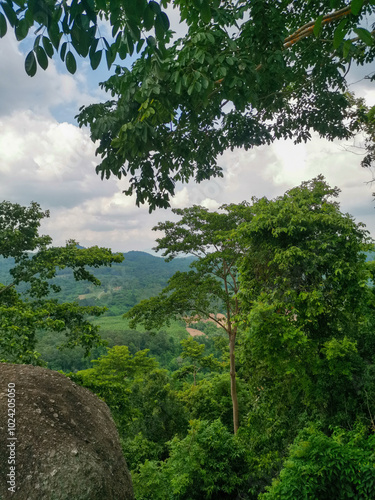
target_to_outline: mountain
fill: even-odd
[[[66,269],[59,271],[54,282],[61,287],[61,292],[55,296],[61,301],[68,301],[79,300],[82,305],[91,305],[106,306],[109,310],[106,315],[117,315],[122,314],[142,300],[158,294],[167,284],[168,279],[177,271],[187,271],[195,257],[177,258],[167,263],[163,258],[139,251],[130,251],[124,254],[125,259],[122,263],[96,269],[92,269],[93,274],[101,281],[101,286],[95,286],[87,282],[76,282],[70,270]],[[14,259],[8,259],[0,258],[0,283],[10,283],[9,270],[14,266]]]

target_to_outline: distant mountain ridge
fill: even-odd
[[[119,264],[114,264],[110,267],[103,267],[92,270],[94,274],[101,282],[101,286],[97,287],[87,282],[75,282],[71,270],[60,270],[54,282],[62,288],[61,292],[55,296],[62,301],[68,301],[79,300],[82,305],[93,305],[106,306],[110,311],[106,314],[115,315],[122,314],[142,300],[158,294],[167,284],[169,278],[177,271],[188,271],[190,264],[196,259],[192,257],[176,258],[169,262],[165,262],[164,258],[141,251],[130,251],[124,253],[125,260]],[[14,259],[10,258],[6,259],[0,257],[0,283],[8,284],[12,281],[8,271],[14,266]]]

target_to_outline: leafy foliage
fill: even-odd
[[[246,482],[246,451],[236,439],[223,425],[219,420],[211,422],[200,420],[191,421],[191,426],[187,435],[184,439],[174,438],[170,443],[170,457],[160,466],[154,462],[147,461],[140,468],[139,473],[133,475],[134,483],[137,499],[141,500],[152,499],[200,499],[204,498],[219,499],[227,499],[232,498],[238,488]]]
[[[102,0],[87,0],[67,2],[21,0],[16,2],[6,0],[1,3],[0,22],[0,38],[7,33],[9,24],[13,28],[17,41],[23,40],[33,32],[34,38],[34,46],[25,59],[25,70],[29,76],[34,76],[38,65],[45,70],[48,66],[48,60],[57,55],[64,61],[69,72],[76,73],[76,56],[88,58],[93,69],[97,68],[104,54],[109,69],[117,55],[123,59],[135,51],[139,54],[144,43],[154,52],[156,41],[154,36],[144,34],[153,30],[162,47],[164,42],[168,38],[169,20],[159,4],[153,0],[121,3]],[[107,21],[113,29],[109,40],[101,34],[100,24]],[[167,2],[160,2],[165,6]]]
[[[67,347],[83,346],[86,356],[92,347],[101,343],[97,328],[87,320],[87,315],[99,316],[104,310],[97,307],[82,307],[75,303],[60,303],[55,299],[49,297],[50,293],[59,291],[59,287],[51,281],[56,275],[57,269],[71,267],[75,280],[87,280],[95,284],[100,283],[94,275],[86,269],[86,266],[97,267],[104,265],[110,266],[114,262],[119,262],[123,259],[122,255],[116,255],[107,249],[95,247],[87,249],[79,249],[74,241],[68,241],[65,247],[50,247],[52,241],[49,236],[40,236],[38,231],[42,219],[49,216],[49,212],[43,212],[37,203],[31,203],[29,208],[3,201],[0,205],[0,254],[4,257],[13,257],[15,265],[9,272],[13,281],[7,285],[0,285],[0,357],[4,360],[12,362],[36,362],[39,356],[35,349],[37,331],[42,328],[65,333]],[[27,285],[22,295],[13,288],[23,283]]]
[[[184,410],[175,393],[170,386],[166,370],[159,369],[157,362],[148,356],[148,350],[138,351],[132,357],[127,346],[116,346],[108,350],[107,354],[94,361],[94,368],[78,372],[70,375],[72,379],[90,389],[106,401],[111,410],[116,423],[118,427],[123,444],[124,452],[128,462],[133,469],[148,456],[153,456],[157,459],[166,455],[165,443],[174,436],[183,432],[186,427],[186,420]]]
[[[173,41],[162,53],[143,54],[130,69],[117,67],[116,74],[101,86],[113,97],[106,102],[83,107],[78,117],[79,124],[90,126],[92,140],[100,141],[97,151],[103,160],[96,170],[103,178],[128,176],[129,187],[123,192],[127,195],[136,194],[136,204],[148,203],[150,210],[169,206],[170,197],[174,195],[176,183],[193,179],[197,182],[223,175],[218,159],[225,150],[239,147],[248,148],[271,143],[278,138],[293,138],[296,143],[309,140],[313,131],[330,140],[348,138],[359,126],[347,89],[346,74],[351,63],[370,64],[374,57],[373,35],[361,25],[365,15],[373,13],[373,2],[352,1],[349,6],[346,1],[284,1],[262,0],[229,2],[224,0],[199,2],[183,1],[174,2],[188,26],[188,33],[182,38]]]
[[[137,305],[126,316],[160,332],[130,330],[130,324],[116,316],[101,318],[112,349],[97,352],[93,367],[70,375],[73,380],[92,390],[108,403],[118,427],[125,455],[132,471],[137,499],[225,499],[374,498],[375,335],[374,294],[375,267],[372,241],[364,227],[339,209],[337,189],[329,186],[321,175],[272,200],[254,198],[251,203],[225,206],[216,213],[197,207],[176,211],[179,220],[157,225],[164,233],[157,246],[172,263],[177,255],[195,254],[188,269],[175,273],[162,293]],[[9,259],[4,261],[18,285],[10,283],[0,289],[0,306],[7,312],[0,321],[8,320],[5,342],[8,350],[21,348],[21,333],[51,306],[79,317],[80,311],[49,298],[56,285],[53,272],[69,264],[79,279],[91,272],[84,264],[99,265],[99,249],[81,252],[72,244],[65,249],[51,249],[52,262],[48,260],[49,238],[38,236],[39,218],[44,216],[37,205],[31,210],[16,206],[18,223],[12,223],[12,204],[4,209],[2,250]],[[234,333],[238,334],[235,392],[241,415],[238,432],[233,436],[233,374],[225,371],[234,352]],[[177,316],[186,319],[187,314],[208,337],[189,338],[183,322],[171,322],[170,330],[160,331],[160,324]],[[79,319],[73,337],[63,328],[59,334],[73,343],[82,332]],[[202,321],[213,312],[226,311],[227,321],[211,317],[216,323]],[[166,270],[154,257],[149,256],[150,269]],[[152,276],[156,288],[164,277]],[[149,346],[164,366],[150,356]],[[45,251],[46,266],[37,254]],[[21,279],[26,279],[23,291]]]
[[[282,138],[294,138],[296,142],[309,140],[312,130],[328,139],[349,137],[358,124],[351,111],[351,101],[346,92],[346,72],[352,62],[362,65],[373,63],[375,46],[372,32],[368,31],[363,21],[374,12],[374,0],[316,0],[312,2],[301,0],[237,0],[233,2],[226,0],[144,0],[121,2],[98,0],[75,0],[71,2],[55,2],[48,0],[4,0],[0,5],[0,37],[5,36],[9,24],[20,42],[34,30],[34,46],[25,58],[25,71],[33,77],[39,67],[46,70],[50,58],[59,55],[70,73],[76,73],[76,56],[87,58],[94,70],[105,57],[109,69],[117,57],[124,59],[135,52],[140,55],[131,70],[117,66],[116,73],[102,86],[113,98],[107,102],[83,107],[78,117],[80,125],[90,125],[92,139],[99,142],[98,152],[103,160],[96,170],[103,178],[129,176],[129,185],[124,194],[136,193],[136,204],[148,203],[150,210],[168,206],[177,182],[193,178],[198,182],[223,174],[216,158],[228,148],[242,147],[246,149]],[[174,39],[165,9],[172,6],[180,11],[180,20],[186,23],[189,32],[182,38]],[[112,29],[111,38],[104,37],[100,30],[100,22],[107,22]]]
[[[301,432],[290,450],[290,454],[280,474],[280,478],[273,483],[268,492],[259,496],[263,500],[298,500],[308,498],[328,499],[333,498],[340,500],[352,498],[370,499],[374,497],[375,490],[374,435],[367,435],[366,431],[359,429],[348,432],[338,428],[330,437],[313,427]]]
[[[183,360],[188,360],[192,364],[184,364],[178,371],[174,373],[174,376],[180,378],[185,377],[189,372],[193,374],[194,385],[196,385],[196,381],[197,373],[203,368],[215,370],[221,370],[226,364],[218,361],[212,353],[209,355],[204,357],[205,345],[195,341],[191,336],[189,338],[182,340],[181,343],[183,349],[181,355],[180,355]]]
[[[246,208],[245,202],[234,209],[230,206],[222,206],[220,212],[210,212],[201,206],[194,206],[190,208],[173,210],[181,219],[177,222],[167,222],[158,224],[154,229],[164,231],[164,237],[158,239],[157,250],[164,250],[163,255],[171,260],[178,254],[193,254],[198,259],[191,263],[191,271],[183,273],[177,272],[172,276],[167,287],[157,296],[141,302],[124,315],[131,320],[131,327],[141,322],[148,329],[159,327],[173,318],[192,319],[211,319],[227,333],[229,341],[229,354],[231,381],[231,391],[233,403],[233,418],[234,432],[237,432],[239,421],[239,413],[236,389],[235,348],[237,329],[235,318],[239,311],[237,296],[239,290],[237,268],[238,262],[242,255],[242,247],[230,237],[231,233],[243,219]],[[224,318],[218,319],[214,313],[224,311]]]
[[[366,285],[372,277],[365,259],[364,251],[370,249],[367,232],[348,215],[340,212],[337,202],[329,200],[338,196],[338,190],[330,188],[321,176],[291,190],[283,196],[271,201],[266,199],[254,200],[251,211],[254,217],[237,231],[243,245],[249,248],[241,264],[241,281],[243,308],[248,310],[246,321],[249,326],[244,341],[244,356],[263,367],[264,375],[292,381],[305,394],[306,402],[329,413],[338,414],[338,407],[347,397],[349,402],[358,389],[356,380],[364,369],[363,360],[368,359],[366,351],[358,350],[359,339],[372,334],[362,326],[373,308],[373,290]]]

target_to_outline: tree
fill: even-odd
[[[187,339],[184,339],[180,342],[183,350],[180,356],[183,360],[187,359],[191,364],[182,366],[174,375],[176,378],[180,378],[192,373],[193,375],[193,383],[196,387],[196,378],[198,371],[203,368],[210,369],[222,369],[225,363],[222,363],[217,360],[212,353],[209,355],[204,357],[205,345],[195,341],[191,336]]]
[[[102,86],[113,98],[107,102],[83,107],[78,117],[79,125],[89,125],[92,139],[99,142],[97,153],[103,158],[96,171],[104,178],[128,176],[128,189],[124,191],[126,195],[136,194],[136,204],[148,202],[150,211],[158,207],[168,207],[177,182],[186,182],[192,178],[199,182],[223,174],[217,159],[225,150],[239,147],[248,148],[271,143],[278,138],[293,138],[296,143],[310,139],[313,130],[328,140],[350,138],[356,129],[356,113],[348,96],[345,77],[351,61],[364,64],[373,60],[373,35],[357,25],[365,14],[373,11],[374,7],[366,2],[361,11],[362,2],[328,2],[255,0],[250,2],[210,2],[207,17],[203,14],[205,1],[196,9],[197,2],[179,2],[182,16],[190,28],[187,35],[168,46],[164,54],[147,54],[136,61],[131,69],[117,67],[115,74]],[[344,40],[346,34],[353,30],[359,35],[355,38]],[[333,3],[339,9],[332,14]]]
[[[225,330],[229,340],[231,387],[234,432],[236,433],[239,425],[239,414],[236,385],[235,352],[237,329],[235,318],[239,312],[237,264],[242,254],[241,247],[228,236],[242,220],[246,204],[241,204],[234,213],[231,206],[223,206],[220,212],[210,212],[205,208],[198,206],[182,209],[174,209],[173,212],[180,217],[180,221],[159,223],[153,230],[164,231],[165,236],[156,240],[158,244],[156,250],[164,250],[163,256],[170,260],[181,254],[192,255],[198,258],[191,265],[191,270],[187,272],[177,272],[172,276],[167,287],[157,296],[139,303],[123,316],[132,320],[130,324],[132,328],[138,323],[144,324],[145,328],[150,330],[158,328],[172,318],[191,319],[209,318]],[[224,312],[225,320],[216,317],[215,312]]]
[[[335,429],[333,435],[329,437],[314,427],[310,427],[299,434],[298,438],[291,448],[289,455],[280,474],[280,478],[274,481],[268,492],[259,497],[263,500],[301,500],[307,498],[334,498],[340,500],[351,498],[358,498],[370,500],[375,494],[375,468],[373,451],[375,442],[375,436],[367,433],[365,429],[355,429],[348,432],[342,429]]]
[[[365,252],[373,248],[362,223],[356,223],[350,215],[341,213],[336,199],[340,190],[328,186],[323,177],[319,177],[292,189],[274,200],[254,199],[249,211],[253,214],[236,232],[242,247],[247,249],[240,265],[241,287],[240,301],[246,327],[242,337],[244,362],[248,364],[250,376],[258,386],[273,387],[284,394],[285,402],[289,399],[291,407],[298,405],[316,415],[327,425],[346,425],[367,412],[364,396],[369,380],[366,374],[373,361],[374,338],[372,327],[374,296],[371,266],[367,265]]]
[[[361,161],[361,167],[370,168],[374,165],[375,159],[375,106],[367,106],[365,100],[362,98],[357,98],[353,95],[349,97],[352,99],[353,107],[355,109],[356,121],[354,127],[360,132],[364,138],[364,143],[359,145],[349,146],[348,150],[357,154],[363,154],[363,157]]]
[[[226,2],[213,2],[208,0],[193,2],[164,0],[159,3],[145,0],[134,3],[116,4],[100,0],[84,0],[67,3],[48,0],[31,1],[21,0],[14,2],[7,0],[1,4],[0,21],[0,39],[7,33],[9,24],[13,28],[16,39],[21,41],[30,35],[30,30],[34,28],[34,46],[26,58],[25,69],[30,76],[34,76],[38,65],[43,69],[48,68],[48,59],[58,55],[66,62],[67,69],[72,73],[77,69],[73,52],[82,57],[88,57],[93,69],[98,68],[104,51],[109,68],[118,54],[121,59],[133,54],[135,48],[138,54],[147,41],[147,49],[142,52],[148,54],[154,52],[160,57],[171,34],[168,16],[163,10],[172,5],[180,9],[180,18],[190,26],[207,25],[213,22],[227,26],[238,26],[237,22],[249,8],[244,1],[233,4]],[[346,20],[350,16],[364,15],[366,7],[374,2],[367,0],[352,0],[349,5],[336,0],[318,2],[314,8],[320,16],[305,24],[305,18],[309,18],[314,11],[300,4],[294,6],[297,14],[301,15],[297,29],[291,30],[284,40],[284,47],[287,48],[307,37],[318,35],[322,27],[333,22],[342,21],[336,32],[335,45],[338,45],[349,31]],[[108,40],[100,33],[100,24],[106,20],[112,28],[112,39]],[[364,43],[371,45],[371,34],[362,28],[354,30]],[[346,53],[352,48],[353,42],[346,44]],[[280,8],[284,8],[291,2],[283,2]],[[156,36],[145,36],[151,32]],[[288,27],[293,25],[288,21]]]
[[[151,209],[168,206],[177,181],[186,182],[193,177],[197,182],[223,174],[217,160],[224,150],[239,147],[249,148],[283,138],[294,138],[296,142],[309,140],[312,130],[328,139],[349,137],[355,130],[351,102],[346,93],[346,73],[352,61],[360,65],[372,63],[374,56],[373,34],[363,27],[364,18],[374,12],[374,0],[318,0],[309,3],[303,0],[237,0],[181,0],[156,2],[144,0],[124,3],[90,0],[57,3],[50,0],[5,0],[0,6],[0,37],[7,32],[7,22],[13,27],[18,40],[24,39],[35,22],[37,26],[34,47],[26,57],[25,66],[29,75],[34,75],[38,64],[45,69],[56,52],[64,60],[69,71],[75,73],[76,67],[74,52],[89,59],[92,67],[97,68],[104,51],[109,68],[117,56],[123,59],[135,51],[141,55],[130,70],[117,66],[115,75],[102,85],[112,96],[112,100],[82,108],[78,118],[80,125],[89,125],[92,139],[99,142],[98,152],[103,160],[96,170],[103,178],[129,176],[129,186],[125,194],[136,193],[137,204],[148,202]],[[180,10],[180,18],[188,25],[188,34],[174,41],[164,9],[172,5]],[[100,20],[110,21],[114,42],[106,40],[100,33]]]
[[[166,457],[166,442],[176,436],[184,433],[187,425],[185,411],[170,383],[171,381],[166,370],[160,369],[156,360],[148,355],[148,348],[131,355],[127,346],[113,346],[106,354],[93,362],[93,368],[77,372],[69,375],[72,380],[88,388],[94,392],[108,404],[118,429],[127,461],[132,470],[136,470],[137,466],[147,458],[161,459]]]
[[[124,257],[120,254],[113,254],[109,249],[94,247],[85,249],[77,247],[75,240],[68,241],[65,247],[51,247],[52,240],[48,235],[39,236],[40,221],[49,215],[49,211],[42,211],[39,205],[34,202],[27,207],[5,201],[0,204],[0,255],[5,258],[13,257],[15,266],[10,270],[10,281],[7,285],[0,284],[0,357],[2,361],[30,363],[35,362],[40,355],[35,351],[36,343],[36,331],[44,329],[65,333],[67,339],[64,345],[68,347],[83,346],[87,356],[93,346],[99,345],[101,341],[97,326],[92,325],[87,319],[87,315],[98,316],[106,309],[95,307],[82,307],[77,303],[60,303],[52,297],[53,292],[57,292],[61,289],[52,282],[58,269],[71,268],[76,280],[87,280],[96,285],[101,284],[86,267],[96,268],[103,265],[108,266],[115,262],[121,262]]]
[[[137,497],[141,500],[170,498],[176,500],[225,499],[237,498],[237,494],[245,490],[248,475],[247,450],[228,430],[218,419],[212,422],[202,420],[192,420],[188,434],[184,439],[176,437],[169,442],[170,456],[163,464],[147,460],[133,476],[134,485]]]

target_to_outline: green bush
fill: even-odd
[[[369,500],[375,498],[375,434],[367,435],[364,430],[345,431],[337,428],[331,437],[313,427],[302,431],[291,447],[289,457],[286,461],[278,479],[268,488],[268,492],[259,496],[263,500],[338,500],[354,499]]]
[[[234,498],[247,487],[248,469],[246,450],[231,432],[218,420],[211,422],[200,420],[190,421],[191,426],[187,436],[183,439],[175,437],[169,444],[170,448],[170,457],[164,462],[146,461],[139,469],[139,473],[133,474],[133,481],[137,500],[155,500],[159,499],[168,500],[200,500],[204,499],[219,500]]]

